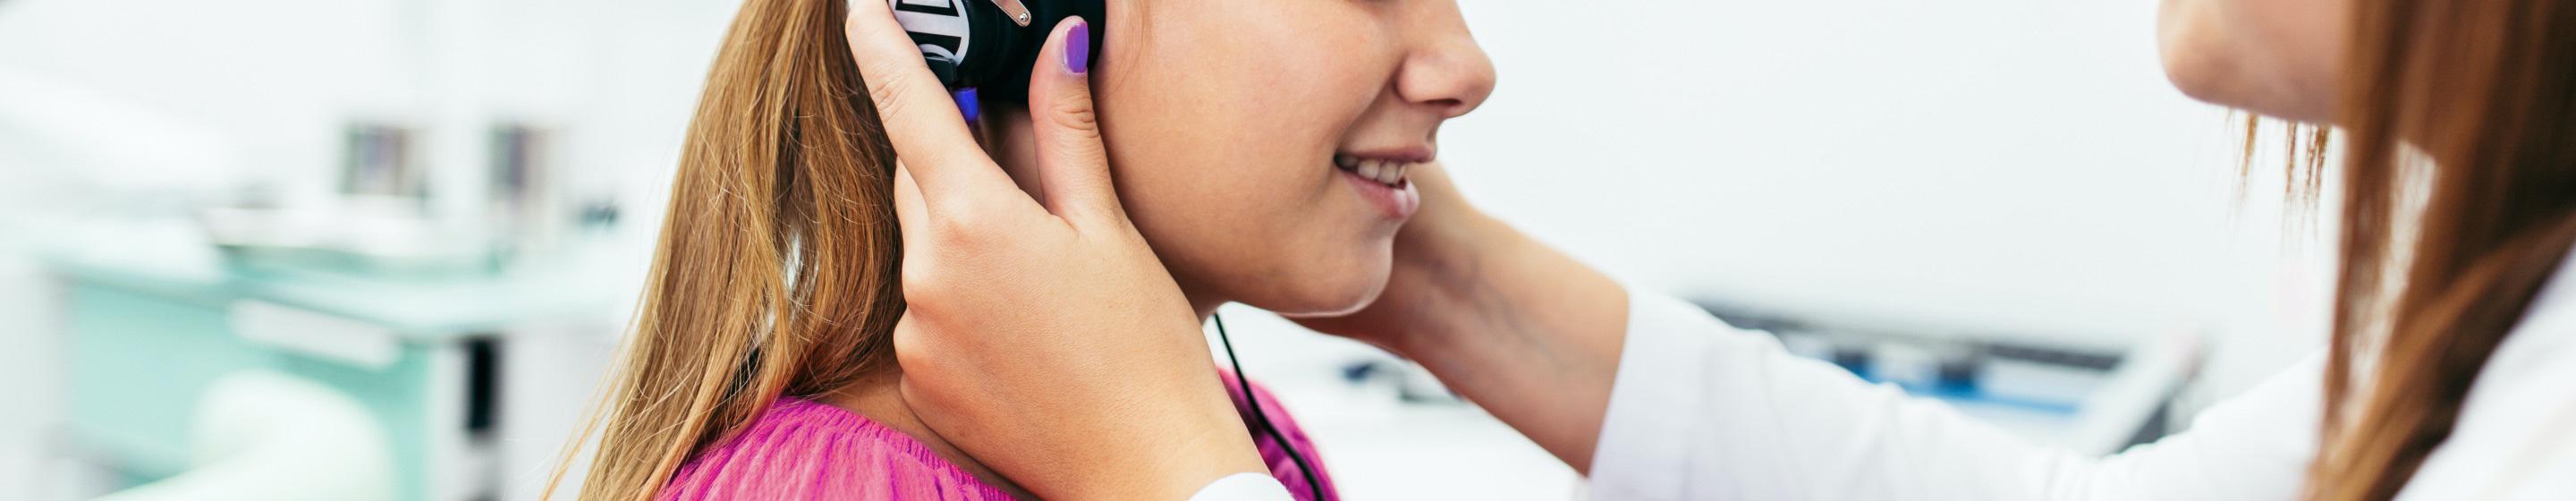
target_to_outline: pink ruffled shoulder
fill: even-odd
[[[782,398],[744,432],[698,454],[675,474],[660,498],[667,501],[764,500],[957,501],[1008,500],[1012,497],[942,458],[911,437],[843,409],[802,399]]]

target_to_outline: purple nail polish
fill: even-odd
[[[1068,71],[1075,74],[1086,74],[1090,63],[1091,51],[1091,44],[1090,27],[1087,21],[1076,19],[1075,24],[1068,32],[1068,38],[1065,43],[1065,53],[1064,58]]]
[[[976,88],[970,87],[956,90],[952,96],[961,113],[964,120],[968,122],[977,122],[980,117],[980,97]]]

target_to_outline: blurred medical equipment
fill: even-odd
[[[1795,314],[1704,299],[1697,304],[1734,326],[1771,333],[1793,354],[1831,362],[1867,380],[1893,385],[1915,396],[1937,399],[1970,416],[1994,423],[2027,439],[2093,455],[2114,453],[2130,445],[2152,441],[2171,432],[2178,398],[2198,374],[2204,347],[2198,335],[2123,336],[2135,340],[2114,345],[2063,341],[2099,337],[1935,330],[1890,330],[1855,327],[1828,317]],[[1477,411],[1418,365],[1369,348],[1326,356],[1338,372],[1329,399],[1367,420],[1384,420],[1397,415],[1436,415],[1456,409],[1471,413]],[[1332,429],[1340,425],[1331,414],[1304,412],[1299,417],[1310,428]],[[1311,394],[1294,381],[1270,380],[1279,393]]]
[[[527,124],[503,123],[491,127],[488,185],[479,190],[485,197],[483,216],[459,218],[433,211],[426,174],[413,159],[412,131],[396,125],[361,121],[347,125],[337,194],[316,204],[291,205],[254,200],[231,206],[207,207],[196,214],[208,237],[233,263],[252,266],[320,269],[357,274],[430,275],[499,271],[522,253],[546,250],[591,207],[563,207],[550,189],[543,131]]]
[[[1411,361],[1392,358],[1370,357],[1342,364],[1340,374],[1345,382],[1363,389],[1374,387],[1384,388],[1380,392],[1391,393],[1397,401],[1409,404],[1466,404],[1465,400],[1442,384],[1426,369]]]
[[[469,166],[488,170],[487,187],[443,185],[413,161],[412,132],[401,121],[359,120],[344,126],[340,169],[320,194],[195,192],[177,202],[107,213],[73,211],[8,223],[45,264],[62,295],[67,403],[57,459],[106,471],[112,485],[206,485],[196,453],[202,433],[187,420],[200,403],[223,401],[226,388],[211,381],[244,371],[284,375],[346,396],[380,431],[387,500],[484,500],[503,494],[504,468],[530,472],[537,464],[509,464],[499,440],[509,416],[501,405],[504,387],[551,395],[586,395],[589,378],[508,379],[499,367],[531,332],[595,334],[601,346],[616,330],[630,262],[606,257],[618,242],[594,230],[615,220],[617,207],[599,198],[566,205],[551,177],[546,131],[531,124],[499,120],[488,128],[490,153]],[[443,189],[478,198],[481,210],[464,213],[436,209]],[[569,432],[527,430],[551,439]],[[332,495],[321,499],[370,499],[364,496]]]
[[[619,169],[592,169],[579,180],[560,175],[562,123],[478,106],[338,106],[318,123],[284,120],[274,129],[231,128],[34,72],[0,72],[0,175],[0,252],[25,252],[44,266],[61,320],[49,358],[60,358],[60,411],[28,419],[60,434],[46,437],[41,460],[84,475],[57,475],[55,488],[0,486],[0,499],[21,493],[178,492],[181,499],[224,499],[196,490],[265,452],[210,461],[196,412],[235,408],[227,374],[276,374],[342,395],[377,429],[381,475],[341,477],[382,483],[383,497],[342,489],[313,499],[461,500],[506,498],[529,487],[503,487],[547,466],[578,405],[554,403],[587,394],[625,310],[642,258],[617,236]],[[428,2],[437,29],[470,39],[472,16],[449,12],[452,2]],[[503,371],[513,357],[547,357],[547,370]],[[424,100],[466,100],[454,84],[423,91]],[[562,355],[521,355],[521,348],[549,343]],[[288,426],[264,430],[327,433],[327,426]],[[505,436],[545,442],[535,447],[502,443]],[[293,499],[257,493],[240,499]],[[471,57],[440,60],[472,67]]]
[[[1936,400],[2030,441],[2099,456],[2166,435],[2176,415],[2177,395],[2198,376],[2203,347],[2199,335],[2121,336],[2115,342],[2091,333],[1984,331],[1933,328],[1874,330],[1842,317],[1701,300],[1700,304],[1736,326],[1772,332],[1792,353],[1833,362],[1865,378],[1893,385],[1915,395]],[[1305,333],[1285,319],[1248,314],[1227,316],[1236,322],[1234,345],[1257,356],[1245,360],[1283,402],[1321,446],[1317,451],[1335,470],[1355,472],[1334,477],[1344,492],[1399,499],[1456,497],[1456,486],[1470,483],[1490,498],[1539,497],[1555,499],[1580,490],[1580,477],[1535,444],[1456,395],[1418,365],[1356,342]],[[1426,487],[1423,478],[1455,479]]]
[[[98,501],[387,501],[395,499],[392,451],[384,432],[362,403],[333,388],[301,378],[268,371],[252,370],[227,375],[213,383],[196,409],[189,439],[190,463],[185,471],[169,478],[100,497]]]
[[[412,131],[397,125],[361,122],[349,124],[345,131],[340,187],[343,193],[354,195],[374,195],[404,197],[420,197],[426,194],[426,176],[411,154]]]
[[[2173,403],[2198,372],[2203,346],[2198,336],[2187,333],[2142,337],[2128,346],[2084,346],[2038,341],[2072,337],[1978,333],[1896,332],[1834,326],[1714,301],[1698,301],[1702,308],[1732,325],[1772,333],[1791,353],[1831,362],[1867,380],[1894,385],[1913,395],[1941,400],[1965,414],[1993,423],[2038,442],[2058,445],[2083,454],[2106,455],[2172,433]]]
[[[554,384],[549,394],[587,395],[586,379],[513,380],[500,367],[531,333],[591,332],[604,342],[625,307],[599,278],[620,270],[604,260],[569,255],[525,264],[500,273],[432,277],[369,275],[295,268],[224,265],[207,275],[171,272],[121,258],[50,255],[46,259],[65,295],[68,373],[68,453],[83,461],[112,468],[125,478],[149,481],[186,474],[192,467],[187,417],[196,402],[212,400],[223,389],[209,382],[242,371],[266,371],[300,378],[348,395],[385,430],[393,458],[391,480],[404,500],[478,500],[498,495],[503,478],[499,441],[509,410],[500,405],[505,389]]]

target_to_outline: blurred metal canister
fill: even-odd
[[[343,160],[341,166],[341,192],[350,195],[370,195],[400,197],[420,197],[426,194],[425,174],[412,157],[413,131],[390,123],[360,121],[350,123],[344,130]]]

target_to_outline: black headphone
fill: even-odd
[[[1049,33],[1066,18],[1079,16],[1091,24],[1090,37],[1095,65],[1102,47],[1104,0],[890,0],[896,19],[920,47],[926,61],[942,82],[951,89],[978,88],[980,94],[1024,102],[1031,69],[1036,62]]]

